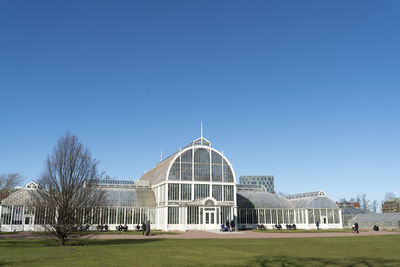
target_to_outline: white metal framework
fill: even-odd
[[[236,178],[231,163],[222,153],[211,147],[211,143],[203,137],[200,137],[161,162],[148,172],[141,177],[139,181],[149,181],[155,194],[156,204],[156,227],[165,230],[215,230],[219,229],[221,224],[230,223],[236,219]]]
[[[232,165],[222,153],[211,147],[211,143],[201,136],[169,157],[158,163],[154,168],[147,172],[137,181],[104,179],[97,182],[98,188],[105,191],[106,205],[102,207],[95,207],[77,210],[76,214],[82,218],[82,224],[103,225],[108,225],[112,231],[120,224],[126,224],[129,230],[135,228],[137,224],[150,220],[153,228],[165,230],[219,230],[221,224],[233,224],[238,227],[255,227],[258,223],[271,227],[276,224],[296,224],[298,228],[309,229],[316,228],[316,222],[322,228],[342,228],[342,220],[341,211],[334,201],[330,199],[321,191],[284,196],[273,194],[257,187],[247,187],[237,191],[236,178]],[[23,188],[13,193],[0,204],[0,231],[27,230],[42,230],[44,225],[50,220],[54,220],[54,210],[36,210],[32,207],[30,199],[33,191],[38,189],[37,184],[30,182]],[[85,218],[92,218],[88,222]],[[92,216],[87,216],[89,212]]]

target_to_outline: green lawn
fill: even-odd
[[[355,236],[348,237],[261,239],[164,239],[124,240],[82,240],[72,245],[64,247],[57,246],[56,242],[40,239],[0,239],[0,266],[122,266],[273,266],[400,266],[400,235],[376,236]]]
[[[121,231],[123,232],[115,231],[106,231],[108,232],[102,231],[90,231],[90,234],[99,235],[142,235],[142,231],[126,231],[128,232]],[[179,233],[175,232],[171,232],[156,230],[151,230],[150,233],[151,236],[162,235],[175,235]]]
[[[21,233],[19,232],[15,231],[17,232],[0,232],[0,235],[9,235]]]
[[[121,231],[123,232],[115,231],[91,231],[89,232],[77,232],[74,234],[83,236],[88,235],[135,235],[142,235],[142,231],[126,231],[128,232]],[[175,235],[180,233],[175,232],[171,232],[156,230],[152,230],[150,233],[151,236],[164,235]],[[32,234],[40,236],[46,235],[46,233],[42,232],[32,232]]]
[[[251,231],[263,233],[329,233],[331,232],[336,233],[340,232],[347,233],[352,232],[352,229],[330,229],[322,230],[324,229],[318,230],[305,230],[305,229],[289,230],[284,229],[280,230],[273,229],[259,230],[255,229]],[[362,231],[364,230],[359,230]]]

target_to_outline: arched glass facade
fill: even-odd
[[[326,197],[323,192],[314,192],[285,196],[280,196],[264,191],[255,190],[237,191],[235,174],[231,164],[223,154],[212,147],[209,141],[201,137],[197,139],[160,162],[155,167],[148,171],[137,181],[115,180],[106,179],[98,181],[97,186],[105,191],[106,203],[103,207],[95,207],[77,210],[76,214],[82,218],[82,223],[96,224],[108,224],[111,230],[120,224],[127,224],[130,229],[145,220],[149,219],[155,229],[168,230],[220,230],[220,225],[233,222],[236,226],[253,227],[258,224],[273,225],[277,223],[284,224],[295,224],[300,228],[310,229],[315,227],[315,223],[319,222],[321,227],[332,228],[342,228],[341,212],[334,201]],[[38,189],[35,183],[29,183],[25,188],[11,194],[0,206],[0,222],[1,230],[7,231],[18,230],[36,230],[35,225],[39,226],[45,224],[50,220],[54,220],[55,214],[52,210],[36,210],[31,206],[29,200],[33,191]],[[94,216],[86,216],[87,212]],[[90,222],[84,218],[91,218]]]
[[[168,180],[175,181],[189,181],[212,182],[225,182],[230,183],[234,182],[233,172],[231,167],[221,154],[210,148],[198,147],[200,148],[191,148],[178,155],[172,164],[168,176]]]

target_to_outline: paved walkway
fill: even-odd
[[[367,236],[390,235],[399,235],[400,232],[388,231],[377,231],[363,231],[358,234],[356,234],[349,232],[325,232],[317,233],[313,232],[309,233],[277,233],[245,231],[235,232],[212,232],[198,231],[174,232],[177,234],[163,234],[151,236],[147,236],[132,234],[133,235],[125,234],[112,234],[102,235],[86,236],[86,238],[101,239],[207,239],[246,238],[254,239],[255,238],[295,238],[318,237],[331,237],[354,236]],[[29,238],[42,238],[46,236],[31,233],[33,232],[19,232],[21,233],[6,235],[0,235],[0,239]]]
[[[100,239],[214,239],[237,238],[293,238],[316,237],[330,237],[353,236],[362,236],[383,235],[387,235],[400,234],[399,232],[381,231],[377,232],[373,231],[360,232],[359,234],[355,234],[347,232],[333,232],[311,233],[267,233],[249,231],[233,232],[234,233],[226,232],[215,232],[193,231],[188,231],[186,232],[179,232],[178,234],[170,235],[166,234],[162,235],[147,236],[137,235],[97,235],[91,238]]]

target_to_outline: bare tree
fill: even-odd
[[[377,200],[373,200],[372,204],[371,205],[371,210],[373,213],[377,213],[378,207],[378,201]]]
[[[392,200],[396,198],[396,195],[395,194],[391,192],[387,192],[384,197],[384,201],[387,201]]]
[[[0,204],[3,199],[7,198],[13,188],[21,183],[23,179],[21,175],[17,173],[10,173],[8,174],[1,174],[0,177]]]
[[[370,200],[368,199],[367,198],[365,194],[364,193],[361,197],[361,201],[360,206],[361,210],[368,211],[370,211]]]
[[[36,212],[46,214],[46,219],[43,223],[46,231],[52,236],[58,239],[61,245],[65,245],[66,241],[77,236],[73,234],[79,227],[87,230],[92,220],[94,207],[98,207],[104,205],[104,193],[95,186],[96,180],[102,177],[98,170],[98,161],[92,158],[91,154],[88,149],[83,146],[75,135],[67,134],[60,138],[52,154],[47,159],[45,169],[41,177],[38,182],[40,188],[33,196],[33,204],[36,208]]]

